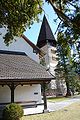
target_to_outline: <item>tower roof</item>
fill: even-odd
[[[56,46],[56,41],[54,37],[50,27],[46,18],[44,14],[44,16],[43,21],[41,27],[38,39],[37,44],[38,47],[40,48],[44,46],[47,42],[51,42],[53,46]]]

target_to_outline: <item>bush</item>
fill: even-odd
[[[20,120],[20,119],[23,115],[23,110],[21,106],[17,104],[13,103],[12,103],[8,105],[4,108],[3,113],[3,120]]]

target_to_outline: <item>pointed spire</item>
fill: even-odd
[[[49,42],[54,46],[56,46],[56,42],[50,27],[46,18],[44,14],[44,16],[43,21],[41,27],[38,39],[37,44],[38,47],[40,48],[47,44],[47,42]]]

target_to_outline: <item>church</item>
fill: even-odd
[[[46,66],[46,68],[51,74],[51,75],[55,76],[55,72],[56,66],[58,62],[57,60],[56,49],[57,45],[57,41],[56,41],[51,29],[49,24],[44,14],[43,20],[40,31],[38,38],[37,45],[40,49],[40,50],[44,51],[45,55],[44,53],[44,56],[40,56],[39,59],[40,59],[40,63],[45,66]],[[62,81],[56,79],[56,76],[55,79],[51,80],[50,84],[48,86],[48,90],[46,90],[46,94],[49,96],[55,97],[56,96],[64,96],[66,92],[66,88],[65,81],[60,80]]]
[[[4,44],[3,37],[5,32],[6,32],[4,28],[0,29],[2,33],[2,35],[0,35],[0,97],[0,105],[4,105],[15,102],[16,103],[18,103],[22,105],[37,105],[42,103],[42,95],[43,95],[44,107],[44,113],[47,109],[47,104],[45,88],[46,84],[50,86],[49,87],[51,95],[52,96],[54,95],[57,88],[56,89],[55,75],[54,70],[57,64],[56,55],[56,41],[51,30],[47,20],[45,16],[44,16],[40,31],[37,43],[37,45],[34,45],[28,38],[23,35],[20,37],[15,37],[16,41],[14,40],[12,44],[11,43],[8,47]],[[41,84],[43,87],[43,94],[41,92]],[[43,63],[45,66],[40,65]]]

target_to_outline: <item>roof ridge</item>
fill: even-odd
[[[26,55],[25,52],[13,51],[4,50],[0,50],[0,54],[6,54],[19,55]]]

